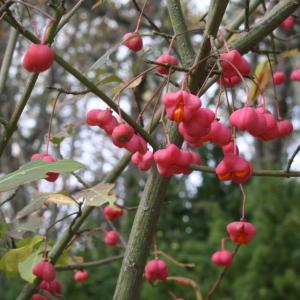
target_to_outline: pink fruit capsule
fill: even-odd
[[[121,124],[117,126],[113,129],[112,136],[113,141],[119,144],[123,145],[130,141],[134,134],[134,129],[128,124]]]
[[[256,234],[256,230],[255,226],[251,223],[243,221],[236,221],[238,222],[233,222],[227,225],[226,229],[230,236],[230,238],[234,243],[239,244],[248,244]]]
[[[46,45],[42,44],[32,44],[26,51],[23,60],[23,65],[26,70],[30,72],[34,72],[39,73],[45,71],[50,68],[54,60],[54,52],[51,48]]]
[[[223,181],[231,180],[236,183],[241,184],[246,182],[252,176],[253,172],[253,168],[248,161],[243,158],[243,157],[233,154],[227,153],[229,154],[226,154],[222,161],[217,165],[216,169],[216,173],[219,179]]]
[[[148,262],[145,267],[144,275],[146,279],[150,282],[153,282],[157,280],[164,281],[168,276],[169,271],[168,270],[167,264],[162,260],[158,259],[155,259]]]
[[[290,79],[293,81],[300,81],[300,69],[296,69],[294,70],[293,70],[290,76]]]
[[[293,16],[288,16],[280,25],[281,28],[288,30],[293,29],[295,25],[295,20]]]
[[[149,170],[152,164],[153,160],[153,152],[149,151],[148,151],[144,154],[143,154],[139,152],[134,153],[131,159],[132,163],[136,165],[140,170],[145,171]]]
[[[124,212],[123,209],[116,205],[106,205],[103,210],[104,214],[108,220],[112,221],[121,216],[123,216]]]
[[[164,64],[175,65],[179,64],[178,63],[176,57],[168,54],[164,54],[160,56],[159,56],[156,62]],[[169,72],[169,68],[167,67],[161,66],[157,66],[155,69],[155,71],[161,74],[168,74]]]
[[[140,51],[143,47],[143,42],[142,38],[139,33],[140,32],[128,32],[130,33],[126,33],[123,37],[123,42],[121,43],[133,51],[136,52]]]
[[[279,85],[283,84],[286,80],[286,76],[284,72],[280,71],[276,71],[278,72],[274,72],[273,76],[273,80],[275,85]]]
[[[38,263],[33,267],[32,272],[34,275],[48,282],[50,282],[54,280],[56,274],[54,266],[49,262],[47,260],[43,260]]]
[[[77,271],[74,275],[74,277],[73,277],[75,281],[82,282],[88,279],[89,275],[88,271],[84,270],[81,270]]]
[[[120,239],[119,237],[119,233],[115,231],[109,231],[105,233],[105,236],[104,240],[105,244],[109,245],[107,246],[112,246],[112,247],[117,245],[118,244]]]
[[[232,265],[233,260],[232,255],[229,251],[225,250],[219,250],[221,251],[217,251],[212,255],[211,259],[212,263],[219,266],[228,267]]]

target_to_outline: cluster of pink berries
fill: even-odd
[[[87,113],[86,122],[88,125],[101,127],[105,130],[106,122],[112,123],[110,119],[114,119],[114,128],[110,127],[110,131],[106,130],[106,133],[110,134],[115,145],[121,148],[124,148],[135,154],[132,157],[132,162],[144,171],[148,170],[151,167],[153,159],[156,161],[159,172],[161,176],[169,176],[182,173],[188,174],[192,171],[188,169],[189,164],[200,163],[200,158],[198,154],[188,151],[181,150],[175,144],[170,144],[164,149],[159,150],[153,154],[152,152],[148,150],[146,141],[139,135],[135,133],[133,128],[128,124],[119,124],[115,117],[112,114],[110,110],[93,109]],[[110,116],[104,123],[103,120],[106,115]]]
[[[118,218],[124,215],[124,210],[120,207],[116,205],[112,204],[114,205],[108,205],[104,207],[103,212],[105,216],[108,220],[113,221]],[[106,231],[105,234],[104,241],[106,245],[113,247],[117,245],[120,241],[120,236],[118,232],[113,230],[109,231]]]
[[[56,276],[55,268],[54,267],[50,262],[46,260],[42,260],[33,267],[32,272],[33,274],[42,280],[39,285],[39,288],[44,290],[55,296],[59,296],[61,294],[62,290],[61,284],[60,281],[55,278]],[[47,300],[48,298],[41,295],[37,293],[36,293],[32,296],[32,300]]]
[[[256,229],[253,224],[242,220],[243,221],[239,221],[233,222],[227,225],[226,229],[229,235],[230,240],[234,243],[240,245],[244,245],[249,243],[255,235],[256,233]],[[232,265],[233,261],[232,253],[224,249],[223,240],[221,250],[217,251],[212,255],[211,260],[215,265],[224,267],[228,267]]]
[[[273,139],[282,137],[291,134],[293,130],[293,124],[288,120],[284,120],[278,121],[272,114],[272,113],[263,107],[254,108],[250,107],[244,107],[233,112],[230,117],[230,121],[231,125],[237,127],[239,130],[248,132],[255,137],[260,138],[265,141],[273,140]]]
[[[91,109],[87,114],[86,119],[86,123],[91,126],[97,126],[105,130],[106,133],[111,137],[113,142],[117,147],[124,148],[133,153],[134,153],[132,161],[137,165],[143,170],[148,170],[151,166],[153,158],[152,152],[148,151],[147,144],[143,137],[138,134],[136,134],[134,130],[129,124],[125,123],[120,124],[117,120],[112,114],[112,110],[108,109],[103,110],[99,109]]]
[[[162,176],[170,176],[174,174],[189,174],[193,171],[188,168],[192,164],[200,164],[201,162],[200,156],[197,153],[183,150],[179,148],[174,144],[170,144],[164,149],[160,149],[154,153],[154,159],[157,165],[158,172]]]
[[[222,75],[220,79],[220,82],[222,86],[227,87],[231,87],[241,82],[242,76],[248,76],[250,73],[251,68],[249,63],[236,49],[229,51],[230,52],[220,54],[220,57],[222,69]]]

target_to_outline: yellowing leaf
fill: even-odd
[[[114,185],[112,184],[104,183],[100,183],[95,186],[88,189],[82,191],[79,195],[84,198],[85,202],[86,205],[91,206],[100,206],[106,203],[112,204],[116,201],[116,197],[112,191],[114,187]]]
[[[33,275],[32,270],[35,264],[42,260],[42,252],[38,252],[36,251],[30,255],[23,261],[18,264],[18,270],[21,277],[21,278],[30,283],[34,283],[33,282],[37,276]]]
[[[34,246],[42,242],[44,237],[40,236],[34,236],[32,239],[28,240],[27,244],[21,247],[14,249],[9,250],[2,258],[0,261],[0,267],[3,271],[9,275],[13,275],[17,273],[18,271],[18,267],[19,263],[23,261],[28,257],[31,255]]]
[[[54,204],[61,205],[72,205],[76,204],[75,200],[73,199],[69,196],[63,193],[50,193],[52,194],[48,194],[46,201],[47,202],[56,203]]]
[[[143,80],[144,76],[140,76],[135,79],[131,81],[130,80],[130,84],[126,83],[128,84],[125,84],[126,88],[134,88],[140,85]]]
[[[252,101],[256,99],[266,88],[270,80],[271,76],[271,70],[269,64],[269,63],[266,59],[258,64],[256,68],[254,78],[255,76],[255,82],[257,83],[253,83],[249,93],[250,100]]]
[[[233,33],[230,37],[227,42],[231,44],[232,43],[240,36],[240,33]]]
[[[82,264],[84,261],[84,257],[80,256],[70,256],[67,261],[68,263],[68,265],[77,264]]]
[[[93,4],[92,9],[93,10],[104,4],[105,0],[98,0],[98,2],[97,0],[95,4]]]
[[[298,48],[294,48],[296,49],[292,49],[287,51],[282,52],[280,55],[282,58],[286,58],[291,57],[296,55],[300,55],[300,50]]]

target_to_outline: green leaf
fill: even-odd
[[[139,71],[140,67],[144,60],[146,56],[148,56],[152,51],[151,47],[150,49],[148,49],[141,54],[143,55],[138,56],[135,60],[131,68],[133,74],[136,75],[140,73]]]
[[[35,232],[40,228],[43,221],[43,220],[40,216],[34,215],[26,219],[21,221],[17,220],[17,224],[16,227],[19,232],[29,232],[27,231]]]
[[[114,185],[112,184],[104,183],[100,183],[95,186],[88,189],[84,190],[79,195],[85,199],[85,204],[89,206],[94,206],[98,207],[106,203],[112,204],[116,201],[116,197],[112,191],[114,187]]]
[[[33,283],[36,277],[32,272],[33,267],[40,261],[42,260],[42,252],[40,252],[36,251],[30,255],[23,261],[18,264],[18,270],[21,277],[21,278],[30,283]]]
[[[21,219],[31,214],[40,209],[45,205],[47,205],[47,203],[53,203],[59,205],[75,205],[77,204],[75,199],[69,194],[65,192],[61,191],[62,192],[52,193],[40,193],[34,196],[33,200],[16,214],[16,219]]]
[[[79,169],[84,167],[84,165],[76,161],[70,160],[63,160],[49,163],[39,159],[30,162],[24,165],[17,170],[0,178],[0,192],[6,191],[17,187],[21,185],[35,181],[39,179],[45,178],[47,177],[46,173],[50,171],[53,172],[65,173],[72,172]]]
[[[66,138],[70,136],[73,133],[74,125],[72,125],[74,124],[66,126],[63,130],[52,137],[51,137],[50,141],[54,144],[58,145],[59,144]]]
[[[99,85],[109,84],[108,83],[114,82],[121,83],[124,81],[121,78],[116,75],[110,75],[108,76],[103,79],[102,79],[96,83],[97,87]]]
[[[28,256],[30,256],[33,250],[34,246],[38,245],[39,244],[44,240],[42,236],[34,236],[33,238],[26,240],[27,242],[28,243],[23,246],[15,249],[11,249],[4,255],[0,261],[0,269],[2,269],[8,275],[15,275],[18,271],[18,267],[19,263],[24,261]]]
[[[45,202],[45,195],[41,194],[34,196],[33,200],[16,214],[16,219],[20,219],[25,217],[30,214],[40,209],[44,206]]]
[[[117,50],[120,44],[119,43],[113,46],[98,59],[89,69],[90,70],[94,70],[100,68],[106,63],[109,61],[110,57],[111,54]]]

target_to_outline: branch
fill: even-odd
[[[163,202],[166,186],[169,182],[164,178],[159,178],[156,171],[152,169],[150,176],[147,181],[138,210],[136,214],[130,235],[127,249],[123,261],[114,295],[114,300],[135,300],[138,296],[138,292],[141,282],[143,269],[145,264],[146,257],[149,252],[149,246],[152,239],[155,226],[157,222],[159,211]],[[175,34],[179,32],[184,32],[186,29],[179,0],[168,0],[168,9]],[[267,31],[263,26],[255,27],[254,34],[236,40],[240,43],[240,46],[245,48],[253,46],[253,41],[257,40],[256,34],[260,40],[269,34],[270,27],[267,26]],[[181,56],[183,66],[188,66],[191,58],[193,57],[193,50],[187,46],[189,42],[187,35],[181,35],[181,41],[177,40],[178,49]],[[172,126],[169,122],[169,131],[172,136],[172,141],[178,145],[182,144],[178,134],[176,125]],[[279,18],[284,19],[284,17],[280,16],[272,24],[274,30],[278,26]],[[269,16],[273,16],[283,12],[276,10],[272,10]],[[285,10],[290,12],[291,6],[285,1],[286,6]],[[205,90],[208,84],[211,84],[215,81],[211,81],[202,89]],[[190,89],[195,89],[198,87],[189,85]],[[294,5],[293,9],[297,9]]]
[[[2,64],[0,72],[0,95],[2,94],[5,87],[5,84],[7,79],[9,68],[10,67],[13,55],[17,40],[18,36],[18,32],[13,28],[10,28],[10,31],[7,46],[3,57]]]
[[[219,275],[216,281],[205,299],[206,300],[210,300],[220,285],[228,269],[228,267],[224,267],[224,268]],[[235,249],[232,254],[232,257],[235,257],[240,247],[240,245],[237,245]]]
[[[39,75],[39,73],[33,73],[30,78],[24,93],[8,123],[5,131],[3,135],[0,140],[0,156],[1,156],[10,139],[14,132],[17,128],[17,124],[24,109],[30,97]],[[48,44],[52,42],[55,36],[54,32],[61,18],[63,13],[61,10],[57,9],[55,13],[55,17],[54,21],[49,30],[49,34],[47,40]],[[7,10],[7,15],[4,17],[11,19],[14,27],[19,31],[21,25],[12,17],[11,12]]]
[[[231,23],[226,27],[229,32],[225,35],[225,38],[228,40],[233,34],[235,29],[238,29],[240,25],[244,22],[245,14],[243,10],[237,15],[237,16],[232,23]],[[260,4],[261,4],[262,0],[253,0],[250,2],[249,9],[249,15],[251,15]]]
[[[55,244],[49,253],[48,256],[52,263],[56,262],[64,251],[69,243],[73,238],[82,225],[89,216],[93,210],[93,207],[86,207],[82,210],[82,214],[74,219],[72,222],[73,225],[61,235],[61,237],[57,240]],[[112,183],[116,180],[126,167],[130,161],[132,153],[126,153],[120,160],[111,172],[106,176],[102,182],[107,183]],[[39,283],[39,279],[36,279],[33,284],[26,284],[16,300],[27,300],[32,294],[35,290]],[[158,125],[161,114],[161,110],[158,110],[154,117],[153,121],[149,126],[149,131],[152,132],[156,127]]]
[[[152,167],[150,175],[147,180],[143,193],[134,221],[130,234],[127,247],[119,274],[118,280],[113,299],[116,300],[134,300],[138,299],[138,295],[146,260],[156,227],[160,212],[165,196],[166,191],[171,178],[160,177],[155,167]],[[179,0],[168,0],[168,9],[174,32],[177,36],[178,33],[187,32],[187,29]],[[194,54],[188,33],[178,35],[176,42],[177,48],[180,55],[183,66],[189,66],[194,60]],[[178,132],[176,123],[168,121],[167,126],[167,130],[170,136],[170,140],[178,146],[182,145],[183,140]]]
[[[90,214],[94,208],[91,206],[89,207],[85,207],[82,211],[81,216],[74,218],[73,222],[73,226],[66,230],[62,235],[57,241],[49,253],[48,257],[54,265],[59,258],[62,253],[86,219]],[[106,177],[102,182],[109,183],[113,183],[118,177],[129,163],[131,154],[127,154],[123,156],[123,157],[114,168]],[[27,300],[32,294],[34,292],[40,281],[36,279],[33,284],[26,284],[21,292],[16,300]]]
[[[73,16],[79,9],[85,0],[79,0],[74,6],[62,19],[57,29],[56,30],[56,34],[68,23]]]
[[[290,15],[298,8],[300,4],[300,0],[282,0],[276,5],[260,20],[256,24],[248,33],[242,34],[233,42],[232,47],[239,50],[241,53],[245,53],[249,51],[255,45],[256,45],[272,32],[275,29]]]
[[[149,143],[155,149],[159,148],[157,144],[150,134],[149,134],[138,124],[125,112],[114,102],[102,91],[91,81],[79,71],[57,54],[55,54],[55,61],[62,66],[65,70],[71,74],[76,78],[92,92],[102,100],[111,108],[117,113],[119,113],[122,118],[135,129],[135,131],[145,138]],[[39,39],[36,38],[32,33],[25,29],[19,24],[17,25],[14,21],[11,16],[6,16],[5,19],[6,21],[19,30],[20,33],[28,39],[35,43],[39,43]]]
[[[285,178],[294,177],[300,177],[300,171],[296,171],[276,170],[271,170],[259,169],[255,169],[253,172],[253,176],[272,177],[287,177]],[[203,172],[206,173],[210,173],[215,174],[215,169],[207,166],[193,165],[192,166],[191,164],[190,169]]]
[[[151,18],[148,17],[145,13],[144,11],[142,15],[144,16],[144,17],[153,28],[154,30],[159,32],[160,30],[160,28],[156,26],[154,22],[152,22]],[[138,12],[141,13],[142,11],[138,4],[137,5],[137,1],[136,0],[132,0],[135,7]]]
[[[110,257],[103,259],[90,262],[83,263],[79,264],[66,265],[59,265],[55,266],[55,270],[58,271],[68,271],[73,270],[84,269],[102,266],[121,259],[123,258],[123,254],[121,254],[119,255]]]
[[[175,35],[183,32],[187,32],[187,27],[185,23],[183,13],[181,8],[180,1],[176,0],[168,0],[167,3],[169,14]],[[183,66],[185,67],[191,65],[194,59],[195,55],[190,38],[189,37],[188,33],[184,34],[177,35],[176,42],[177,47]]]
[[[210,54],[211,49],[210,36],[216,38],[218,30],[226,10],[229,0],[216,0],[210,2],[209,12],[207,17],[207,21],[202,42],[201,46],[195,60],[194,65],[196,65],[200,61],[204,59]],[[199,65],[193,72],[190,81],[190,86],[192,87],[192,91],[196,91],[198,88],[204,84],[206,77],[206,61]]]
[[[299,147],[297,147],[292,155],[288,161],[286,169],[287,174],[288,173],[290,173],[290,169],[293,162],[297,154],[299,153],[300,149],[300,145],[297,146]]]
[[[13,114],[7,124],[6,129],[3,135],[0,140],[0,156],[1,156],[11,137],[17,128],[17,124],[22,113],[31,95],[33,89],[38,78],[39,74],[40,73],[33,73],[30,78],[24,93]]]

